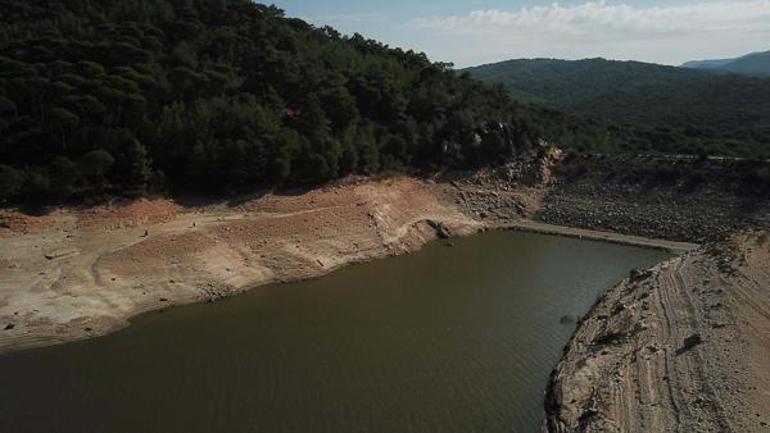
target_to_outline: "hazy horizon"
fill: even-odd
[[[677,66],[692,60],[733,58],[754,52],[769,50],[770,46],[760,46],[761,41],[770,39],[770,0],[710,1],[662,0],[584,1],[557,2],[530,0],[509,1],[499,0],[448,0],[440,2],[408,2],[401,0],[329,0],[321,3],[304,0],[273,0],[275,5],[285,10],[288,15],[304,19],[317,26],[329,25],[346,34],[358,33],[390,45],[425,52],[432,60],[452,62],[460,68],[521,58],[554,58],[572,60],[600,57],[613,60],[632,60]]]

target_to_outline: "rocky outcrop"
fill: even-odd
[[[476,218],[491,224],[504,224],[508,222],[530,217],[540,208],[542,194],[548,190],[554,180],[553,167],[562,160],[562,150],[543,144],[535,152],[523,155],[498,167],[482,169],[474,172],[453,173],[449,176],[443,176],[440,181],[454,185],[456,197],[455,202]]]

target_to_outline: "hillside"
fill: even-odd
[[[723,59],[701,60],[695,60],[686,62],[680,66],[684,68],[697,69],[712,70],[716,70],[736,60],[734,57],[729,59]]]
[[[608,131],[613,131],[617,124],[633,127],[633,132],[622,138],[622,147],[686,153],[707,152],[730,155],[758,156],[770,154],[770,79],[751,78],[734,75],[719,75],[701,71],[636,62],[626,62],[592,59],[573,61],[546,59],[521,59],[467,69],[471,75],[486,82],[503,84],[516,99],[547,104],[556,108],[592,118],[610,126]]]
[[[280,184],[316,184],[353,173],[372,174],[380,171],[469,166],[505,159],[537,141],[539,134],[526,109],[517,106],[501,89],[487,86],[429,60],[424,54],[394,49],[359,35],[343,36],[330,27],[318,28],[284,15],[281,10],[245,0],[141,0],[113,2],[90,0],[0,0],[0,202],[56,201],[109,194],[142,194],[148,191],[227,194]]]
[[[738,58],[728,59],[691,61],[681,65],[686,68],[700,69],[724,73],[733,73],[751,76],[770,76],[770,50],[764,52],[752,53]]]

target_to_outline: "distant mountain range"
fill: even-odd
[[[682,67],[687,68],[708,70],[716,72],[733,73],[754,76],[770,76],[770,51],[753,53],[737,58],[713,60],[704,60],[690,61],[683,64]]]
[[[656,149],[666,149],[668,140],[672,148],[682,148],[682,143],[692,143],[692,149],[708,148],[724,153],[738,153],[749,154],[757,150],[763,153],[770,151],[770,78],[747,77],[734,74],[717,74],[700,70],[629,61],[614,61],[598,58],[573,61],[550,59],[525,59],[513,60],[466,69],[473,77],[483,81],[502,84],[512,95],[520,100],[542,104],[608,125],[627,125],[646,132]]]

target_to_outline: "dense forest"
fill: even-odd
[[[424,54],[394,49],[359,35],[343,36],[330,27],[316,28],[298,19],[286,18],[281,10],[245,0],[0,0],[0,201],[56,201],[108,193],[141,194],[151,191],[225,194],[280,184],[317,183],[352,173],[370,174],[386,170],[413,170],[471,166],[504,160],[544,137],[542,123],[530,118],[531,110],[514,103],[503,88],[484,84],[451,70],[451,65],[431,62]]]
[[[710,72],[635,62],[626,62],[591,59],[576,61],[544,59],[521,59],[467,69],[473,76],[486,82],[503,84],[516,99],[542,104],[591,119],[614,133],[614,140],[604,143],[612,146],[677,153],[708,153],[730,155],[764,157],[770,156],[770,79],[716,74]],[[588,145],[601,148],[602,142],[592,142]],[[573,146],[586,146],[585,140],[581,140]]]
[[[577,150],[712,153],[759,156],[767,153],[770,138],[770,80],[729,77],[714,82],[712,74],[639,64],[598,61],[510,63],[467,71],[454,71],[451,64],[430,61],[425,54],[393,48],[357,34],[349,36],[285,16],[280,9],[246,0],[0,0],[0,203],[54,202],[91,197],[161,193],[231,194],[281,185],[317,184],[350,174],[466,168],[499,163],[544,141]]]

